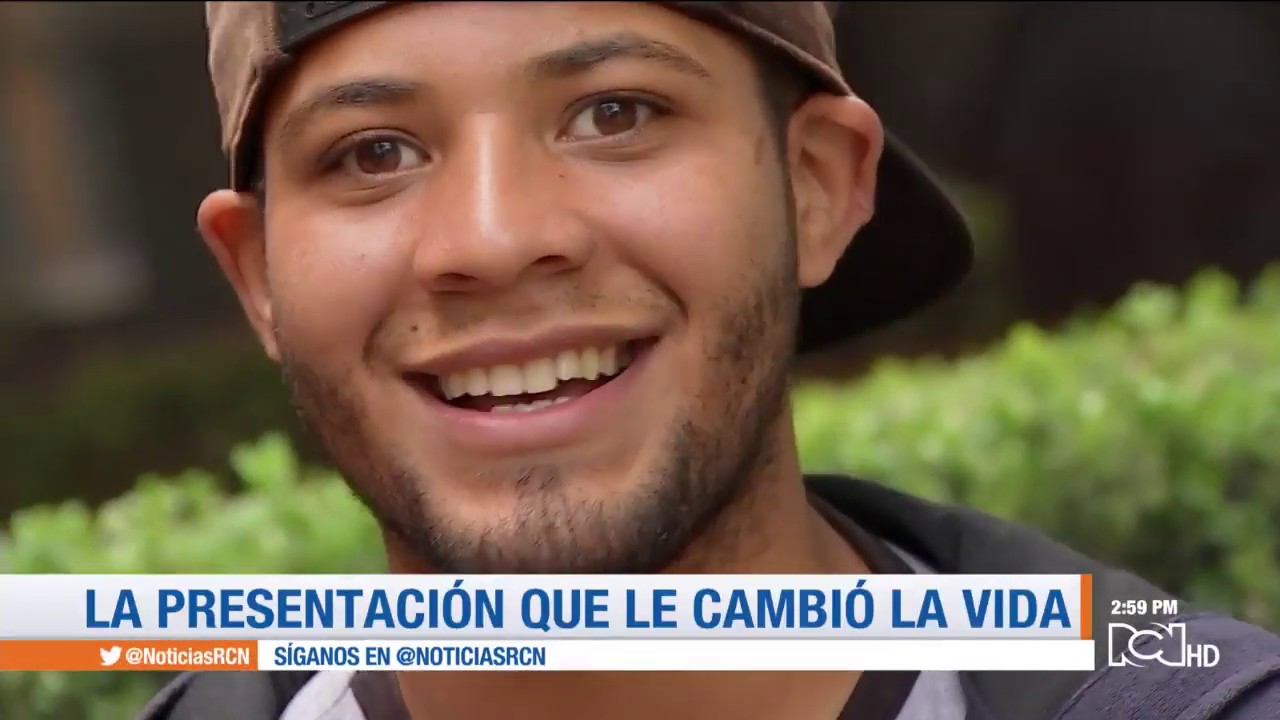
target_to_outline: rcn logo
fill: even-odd
[[[1213,644],[1192,644],[1187,641],[1185,623],[1152,623],[1150,628],[1140,629],[1124,623],[1110,623],[1108,627],[1109,643],[1108,654],[1110,666],[1150,667],[1157,664],[1172,667],[1214,667],[1220,659],[1219,648]]]

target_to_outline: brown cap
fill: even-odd
[[[858,234],[826,284],[806,291],[802,303],[799,351],[803,353],[821,349],[913,314],[948,293],[968,274],[972,261],[972,243],[962,216],[924,166],[890,133],[886,133],[886,146],[879,170],[875,217]],[[309,42],[391,2],[328,1],[324,2],[208,2],[209,66],[221,118],[222,147],[230,165],[231,186],[238,190],[249,190],[256,155],[261,105],[268,88]],[[670,2],[658,3],[729,32],[776,54],[780,62],[793,61],[815,82],[816,89],[837,94],[851,94],[836,57],[832,13],[838,2]]]

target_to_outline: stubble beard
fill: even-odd
[[[753,487],[773,459],[778,429],[788,398],[788,378],[798,320],[799,295],[795,282],[793,239],[788,241],[746,298],[724,305],[719,334],[707,342],[699,395],[686,399],[682,418],[667,429],[660,464],[647,470],[647,477],[607,500],[585,500],[571,485],[583,481],[552,465],[533,465],[508,472],[505,478],[487,477],[516,495],[511,505],[520,509],[480,527],[451,518],[447,502],[436,502],[431,490],[437,481],[403,467],[379,439],[368,436],[367,414],[340,378],[325,378],[303,359],[291,355],[283,343],[281,364],[293,404],[305,426],[318,438],[356,496],[370,510],[382,528],[429,568],[448,573],[599,573],[640,574],[660,571],[678,561],[683,570],[701,571],[732,560],[750,531],[749,520],[764,508],[752,507]]]

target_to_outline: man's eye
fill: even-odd
[[[426,159],[424,153],[403,140],[395,138],[370,138],[359,142],[349,148],[340,159],[340,168],[353,175],[375,176],[395,174],[415,169],[423,164]]]
[[[609,98],[594,102],[576,115],[570,122],[566,134],[568,139],[577,140],[615,136],[636,130],[649,120],[655,111],[654,106],[640,100],[624,98]]]

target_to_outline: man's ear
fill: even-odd
[[[874,212],[877,170],[884,143],[883,128],[877,114],[859,98],[819,94],[808,99],[792,115],[788,130],[788,160],[795,201],[798,262],[798,277],[801,287],[814,287],[826,281],[856,233],[870,220]]]
[[[199,231],[235,292],[250,323],[269,357],[278,362],[280,358],[274,331],[274,313],[268,278],[263,215],[253,195],[220,189],[207,196],[200,206],[197,215]]]

